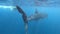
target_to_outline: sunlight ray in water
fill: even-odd
[[[4,6],[0,5],[0,8],[4,8],[7,9],[7,8],[11,10],[12,10],[17,7],[13,6]]]

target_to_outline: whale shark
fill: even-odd
[[[36,10],[38,9],[36,9],[34,14],[33,14],[28,17],[27,16],[25,12],[20,8],[22,7],[17,6],[16,7],[18,11],[22,16],[24,23],[26,34],[28,34],[28,21],[37,20],[42,19],[48,16],[46,15],[48,14],[40,13]]]

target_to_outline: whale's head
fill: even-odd
[[[48,14],[46,13],[41,13],[40,16],[41,19],[47,18],[48,16]]]
[[[43,13],[35,13],[35,14],[28,17],[28,18],[29,21],[33,20],[37,20],[46,18],[48,15],[49,14]]]

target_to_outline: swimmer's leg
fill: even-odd
[[[25,23],[25,30],[26,34],[28,34],[28,23]]]

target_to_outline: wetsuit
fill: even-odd
[[[16,7],[20,14],[21,12],[22,16],[22,17],[24,21],[24,23],[28,23],[27,17],[24,11],[18,6],[16,6]]]

